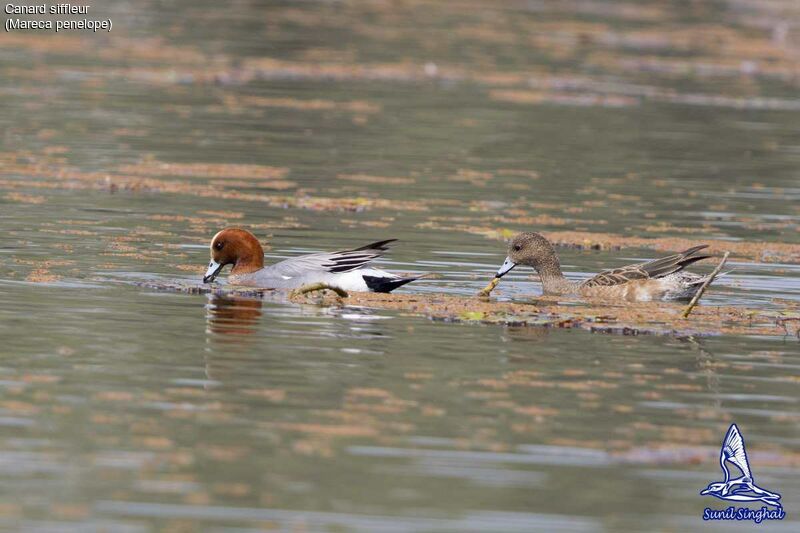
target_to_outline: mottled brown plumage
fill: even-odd
[[[544,294],[577,294],[582,296],[640,301],[683,299],[691,298],[707,277],[683,271],[685,267],[711,256],[701,253],[708,245],[699,245],[676,254],[646,262],[604,271],[583,282],[574,282],[564,278],[555,249],[547,239],[538,233],[529,232],[520,234],[513,238],[509,245],[507,258],[495,277],[500,277],[519,264],[531,266],[540,274]]]
[[[709,255],[698,255],[699,251],[705,249],[709,245],[699,245],[679,253],[647,262],[629,265],[615,269],[606,270],[581,283],[581,287],[609,286],[622,284],[630,281],[661,278],[680,271],[689,265],[697,261],[709,258]]]

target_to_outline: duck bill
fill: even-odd
[[[710,489],[705,489],[700,492],[700,495],[706,495],[710,494]]]
[[[224,265],[218,263],[212,260],[211,260],[208,267],[206,273],[203,278],[203,283],[208,283],[213,282],[220,272]]]
[[[500,268],[498,270],[494,278],[501,278],[513,269],[513,268],[518,265],[509,258],[511,257],[507,257]]]

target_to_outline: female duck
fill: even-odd
[[[554,248],[548,240],[538,233],[520,233],[510,242],[507,257],[494,278],[500,278],[519,264],[533,267],[540,276],[544,294],[573,295],[634,301],[675,300],[691,299],[708,277],[683,271],[684,267],[711,256],[698,253],[709,245],[695,246],[680,253],[647,262],[604,271],[585,281],[579,282],[570,281],[564,277]]]
[[[293,289],[315,283],[325,283],[349,291],[367,291],[387,293],[418,278],[412,277],[402,277],[368,266],[370,262],[382,255],[394,239],[377,242],[352,250],[327,253],[315,253],[292,258],[265,267],[263,249],[254,235],[245,229],[237,228],[227,228],[214,235],[210,247],[211,258],[203,283],[212,282],[226,265],[233,265],[229,280],[232,284],[281,289]]]

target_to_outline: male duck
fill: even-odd
[[[705,276],[683,271],[690,264],[710,257],[699,252],[709,245],[700,245],[690,248],[680,253],[643,263],[639,263],[601,272],[593,277],[581,282],[570,281],[564,277],[554,247],[546,238],[536,232],[520,233],[513,238],[508,247],[508,255],[494,278],[500,278],[519,264],[533,267],[540,276],[544,294],[577,295],[608,299],[620,299],[632,301],[681,300],[692,298],[709,276]]]
[[[234,284],[279,289],[293,289],[316,283],[324,283],[348,291],[364,292],[369,291],[387,293],[418,278],[414,277],[402,277],[368,266],[371,261],[381,256],[395,239],[376,242],[353,250],[325,253],[316,253],[291,258],[265,267],[263,250],[259,242],[251,232],[240,228],[225,228],[214,236],[210,246],[211,259],[203,283],[212,282],[227,264],[233,265],[229,281]]]

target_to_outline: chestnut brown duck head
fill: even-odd
[[[262,246],[253,234],[245,229],[237,228],[226,228],[216,234],[212,239],[210,246],[211,259],[206,274],[203,279],[204,284],[213,281],[226,265],[234,265],[230,274],[237,275],[255,272],[264,267],[264,254]]]

